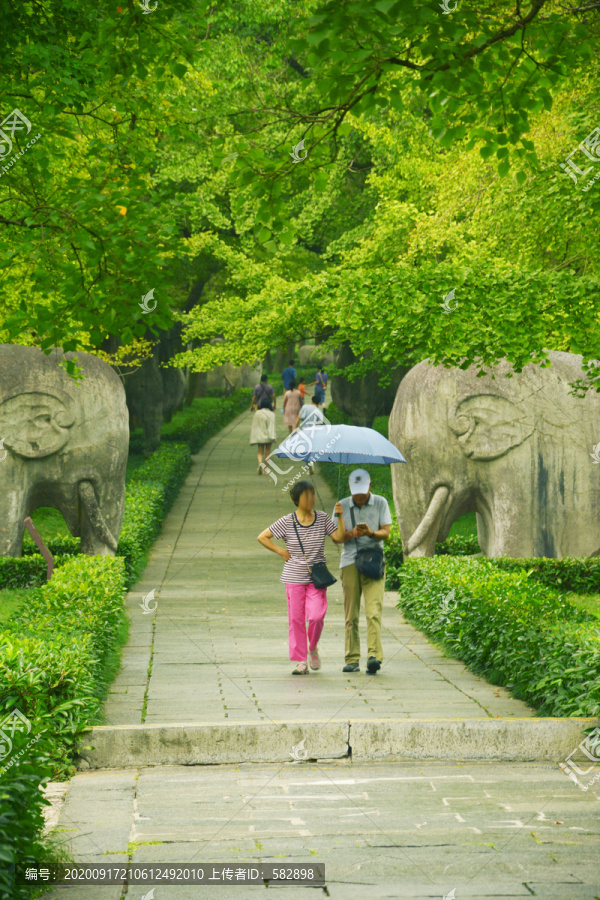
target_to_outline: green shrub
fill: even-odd
[[[410,558],[399,571],[400,589],[399,607],[413,624],[491,682],[505,686],[515,696],[535,708],[541,716],[600,716],[600,634],[595,617],[569,602],[559,593],[532,579],[523,568],[510,572],[501,570],[493,560],[441,556],[432,558]]]
[[[85,730],[102,720],[102,704],[114,675],[115,657],[128,625],[123,606],[124,594],[144,565],[145,554],[160,531],[161,525],[189,471],[191,452],[251,402],[249,389],[225,400],[214,400],[210,418],[194,421],[195,412],[166,426],[165,442],[141,465],[129,468],[124,516],[116,557],[79,555],[79,539],[68,535],[53,538],[48,544],[57,566],[50,582],[45,582],[46,564],[28,534],[24,542],[24,558],[0,558],[0,579],[4,587],[31,587],[27,600],[0,626],[0,721],[17,708],[31,723],[31,737],[41,735],[32,749],[16,740],[11,757],[0,769],[0,900],[29,897],[36,886],[18,887],[14,885],[14,867],[58,859],[57,852],[40,839],[44,799],[39,787],[50,777],[67,777],[75,771],[76,749]]]
[[[239,414],[250,407],[252,388],[238,388],[228,397],[204,397],[194,399],[190,406],[174,414],[169,423],[163,423],[161,430],[161,441],[187,442],[193,455],[215,434]],[[142,452],[144,444],[143,433],[139,428],[130,434],[130,452]]]
[[[95,717],[107,687],[104,672],[105,657],[110,650],[119,626],[125,619],[123,604],[125,589],[124,561],[116,557],[90,557],[82,555],[66,561],[55,571],[50,582],[32,590],[27,600],[4,625],[0,635],[0,718],[16,708],[38,727],[47,727],[53,736],[54,761],[58,769],[68,765],[67,760],[72,760],[79,735]]]
[[[46,581],[47,563],[40,554],[32,554],[21,557],[0,557],[0,584],[5,588],[27,587],[41,585]]]
[[[147,485],[152,484],[161,486],[162,495],[162,517],[164,518],[170,509],[189,471],[191,463],[190,446],[185,443],[167,443],[160,446],[156,452],[148,458],[147,462],[135,471],[129,483],[130,486],[141,484]]]
[[[46,751],[47,737],[33,728],[29,735],[16,731],[11,752],[12,764],[5,775],[0,777],[0,900],[24,900],[31,897],[35,887],[31,885],[19,886],[15,883],[15,866],[45,866],[62,861],[57,851],[43,841],[40,836],[44,824],[43,809],[49,803],[40,789],[47,781],[51,773],[51,765]]]
[[[385,555],[387,560],[386,573],[386,590],[397,590],[400,583],[400,569],[403,563],[403,552],[401,539],[398,529],[392,526],[389,539],[385,543]],[[450,535],[445,542],[436,543],[436,555],[466,556],[480,553],[480,548],[476,535],[467,536],[461,535],[454,536]]]
[[[528,570],[531,578],[550,587],[559,588],[563,590],[585,593],[600,593],[600,558],[565,558],[561,559],[547,558],[526,558],[516,559],[500,557],[491,559],[495,566],[507,571]]]
[[[30,733],[15,731],[12,747],[0,764],[0,900],[30,897],[33,886],[19,888],[14,883],[14,865],[43,864],[57,858],[54,850],[39,837],[42,828],[44,799],[40,787],[50,778],[65,778],[73,773],[77,745],[84,730],[98,718],[112,672],[106,667],[120,629],[126,622],[123,604],[125,590],[124,561],[116,557],[90,557],[81,555],[64,561],[47,584],[31,591],[26,602],[3,625],[0,635],[0,723],[16,709],[30,722]]]
[[[337,407],[335,403],[331,402],[326,405],[324,412],[327,419],[333,424],[349,424],[349,417]],[[308,396],[308,389],[307,394]]]

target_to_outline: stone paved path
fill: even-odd
[[[600,896],[599,844],[600,838],[599,802],[576,788],[556,766],[535,764],[410,762],[354,764],[346,760],[340,763],[173,767],[93,771],[77,775],[72,781],[61,815],[61,837],[69,840],[78,860],[97,866],[153,863],[191,864],[234,868],[241,863],[325,864],[327,894],[318,888],[288,887],[273,895],[290,900],[327,896],[341,900],[400,898],[530,898],[541,900],[598,900]],[[244,900],[265,894],[264,886],[154,884],[153,900]],[[50,900],[116,900],[123,896],[121,885],[54,888]],[[127,900],[141,900],[151,889],[151,885],[128,885]]]
[[[354,762],[350,759],[259,764],[132,767],[81,772],[71,780],[59,818],[57,838],[68,842],[77,861],[98,864],[169,862],[235,865],[248,862],[325,863],[327,888],[287,887],[282,895],[288,900],[319,896],[353,900],[366,898],[542,898],[546,900],[600,900],[600,806],[596,796],[577,789],[554,764],[531,763],[411,761]],[[329,592],[329,608],[322,643],[323,670],[301,679],[292,675],[287,653],[287,619],[280,560],[257,545],[256,534],[292,507],[288,496],[267,477],[257,477],[254,452],[248,445],[250,415],[238,418],[202,450],[152,552],[147,569],[127,599],[132,625],[120,672],[106,705],[106,724],[310,722],[355,719],[532,717],[532,710],[445,657],[403,619],[389,593],[384,612],[384,667],[376,677],[359,675],[343,675],[343,614],[339,582]],[[263,894],[265,887],[235,884],[229,886],[139,885],[54,888],[49,900],[141,900],[244,899]],[[317,472],[318,506],[330,512],[334,499]],[[154,615],[144,615],[138,603],[153,588],[159,603]],[[335,569],[337,550],[330,543],[327,558]],[[278,413],[278,437],[286,435]]]
[[[293,468],[276,486],[270,477],[257,475],[255,450],[248,445],[251,413],[239,417],[202,449],[153,549],[146,572],[126,600],[131,614],[130,640],[124,652],[122,668],[105,706],[106,724],[197,722],[248,722],[364,718],[457,717],[464,718],[532,716],[532,709],[470,673],[461,662],[444,657],[423,635],[407,624],[396,607],[396,594],[387,593],[383,618],[384,664],[376,676],[366,675],[365,620],[361,618],[362,673],[343,674],[344,627],[341,582],[328,589],[328,611],[321,643],[322,669],[305,677],[292,676],[287,647],[287,611],[284,587],[279,581],[283,561],[260,546],[255,537],[265,527],[294,508],[284,486],[301,467],[281,459],[280,469]],[[317,506],[331,514],[335,499],[318,471],[313,480],[317,489]],[[143,596],[155,589],[158,605],[154,615],[144,614],[140,606]],[[328,538],[326,550],[330,568],[338,575],[339,549]],[[288,432],[277,412],[278,438],[282,440]]]

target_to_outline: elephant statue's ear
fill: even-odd
[[[531,435],[535,427],[534,419],[519,405],[501,396],[490,394],[483,394],[466,398],[458,404],[454,416],[449,423],[450,429],[456,434],[463,453],[470,458],[480,460],[491,460],[506,454],[510,449],[519,445]]]
[[[26,392],[9,397],[0,404],[0,434],[3,438],[5,447],[17,455],[26,458],[41,458],[57,452],[65,445],[69,437],[69,431],[75,420],[70,397],[40,392]]]

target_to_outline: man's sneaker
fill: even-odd
[[[313,650],[309,650],[309,664],[311,669],[315,670],[320,668],[321,662],[319,654],[316,648]]]
[[[375,658],[377,657],[372,656],[368,658],[367,665],[367,672],[370,674],[375,674],[381,667],[381,662]]]
[[[308,667],[306,662],[297,662],[296,667],[292,670],[292,674],[308,674]]]
[[[360,671],[359,664],[357,663],[349,663],[344,666],[342,671],[345,672],[358,672]]]

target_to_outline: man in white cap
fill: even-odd
[[[374,674],[380,669],[383,656],[381,641],[381,621],[385,580],[385,563],[383,553],[383,543],[389,536],[392,519],[387,500],[382,496],[371,493],[371,481],[369,473],[364,469],[356,469],[350,474],[349,481],[351,496],[341,500],[346,531],[340,565],[345,607],[345,659],[344,672],[358,672],[360,655],[359,620],[361,592],[364,596],[367,625],[367,673]]]

